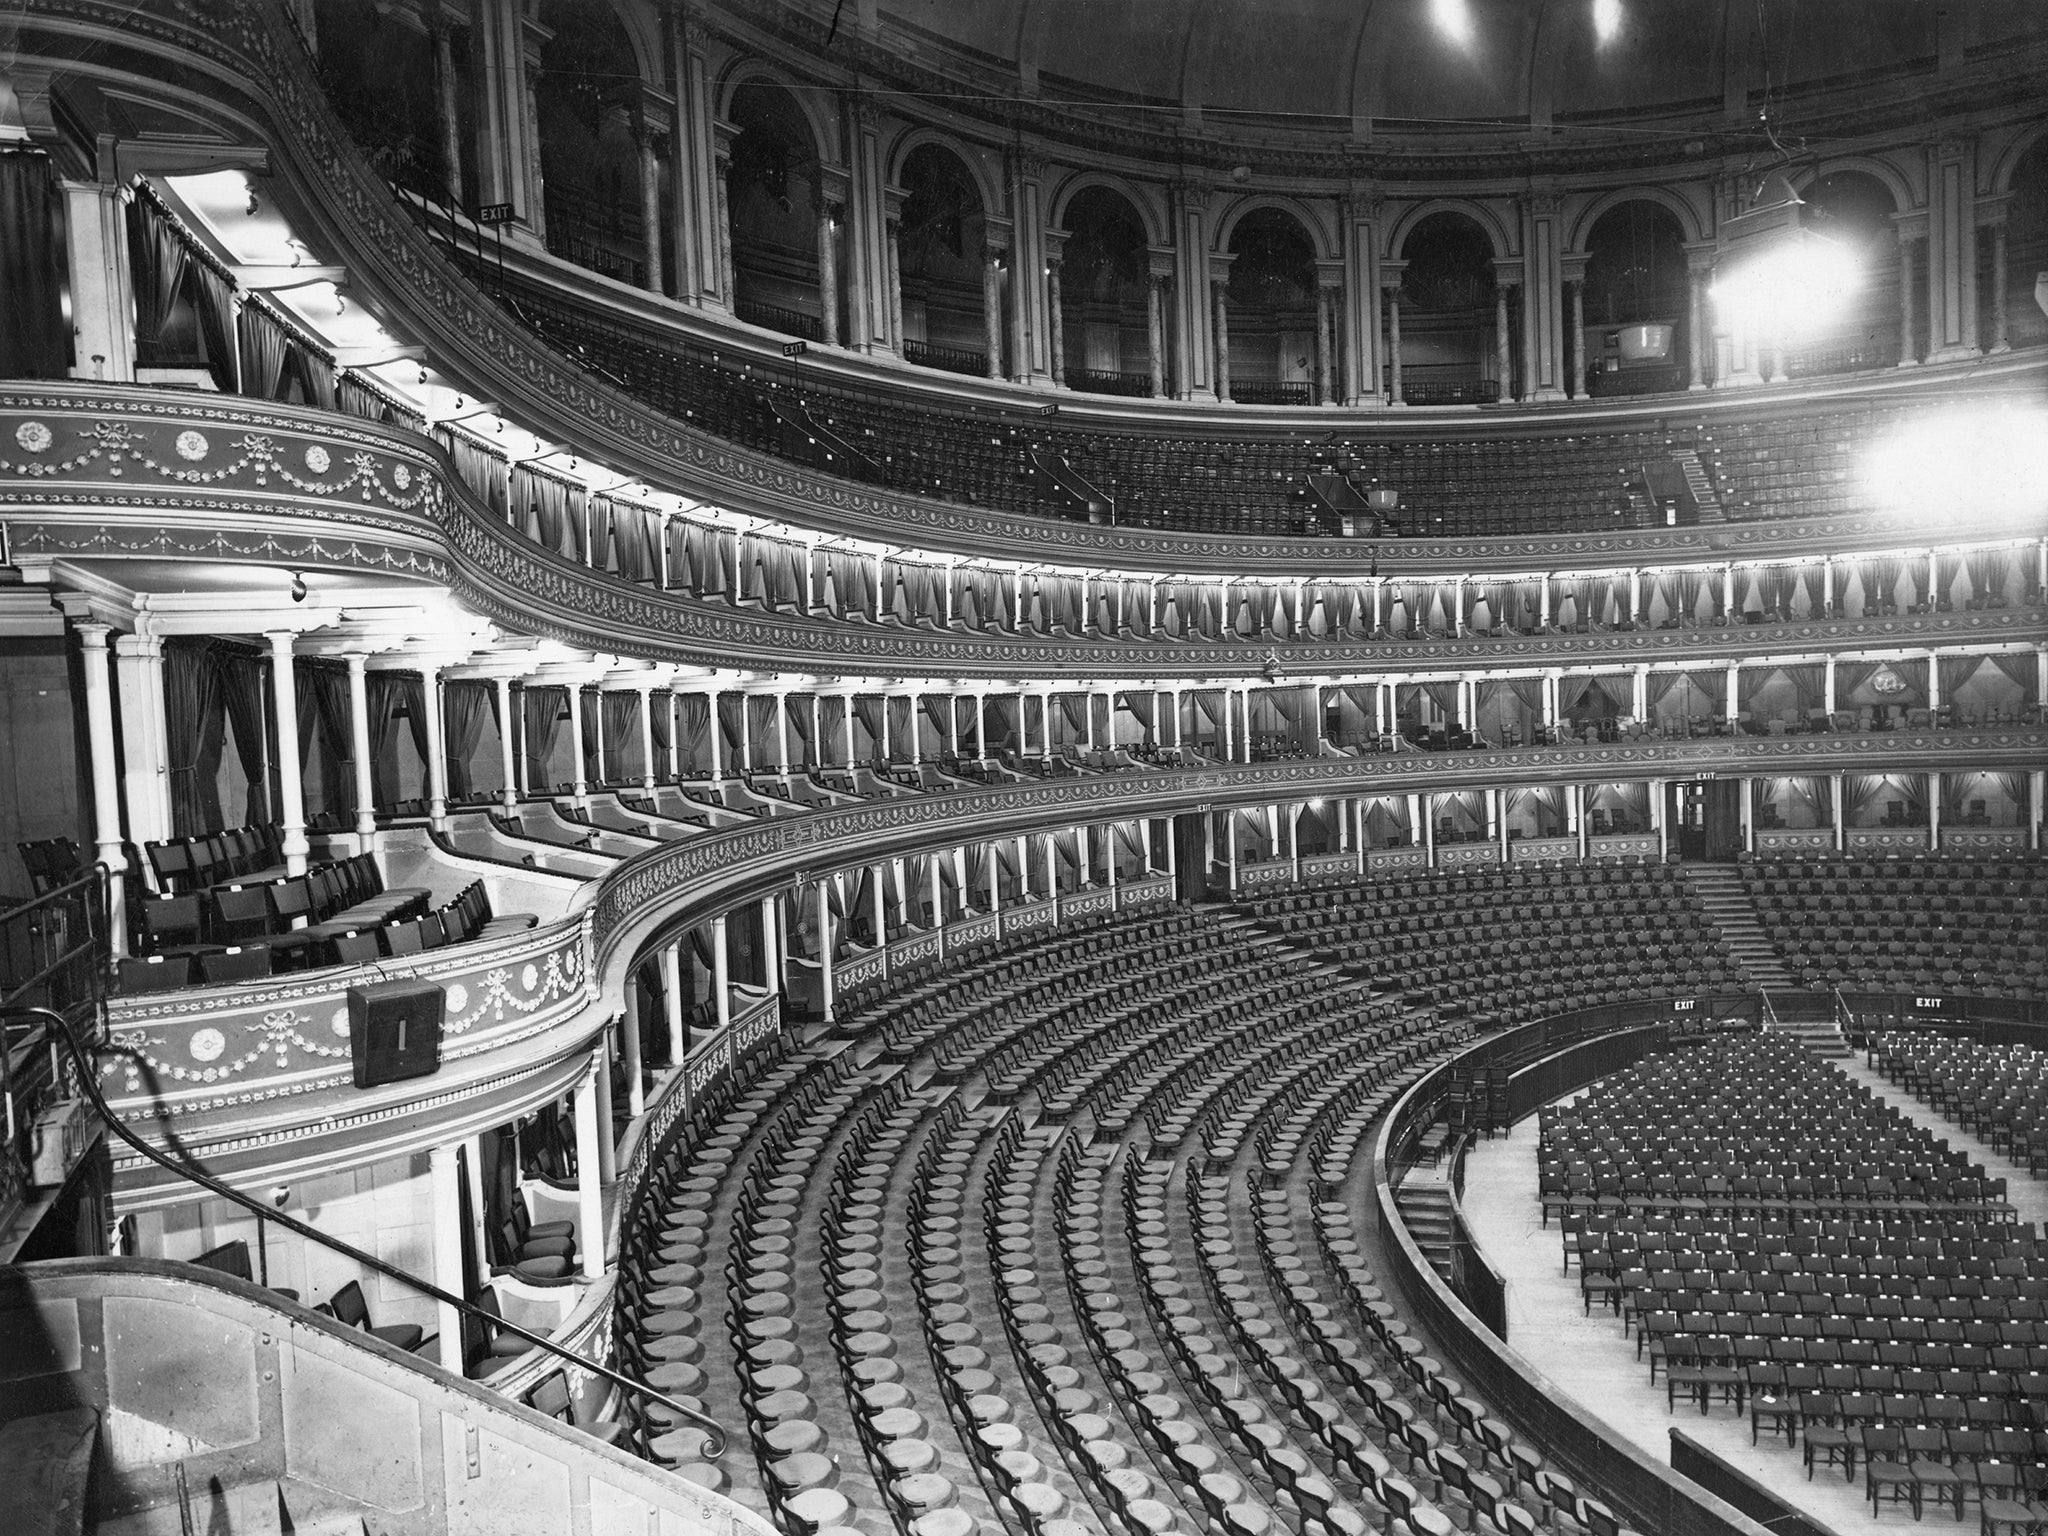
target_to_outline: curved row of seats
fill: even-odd
[[[1375,985],[1469,1018],[1482,1027],[1573,1007],[1677,993],[1744,989],[1743,974],[1726,942],[1676,867],[1605,859],[1567,868],[1451,871],[1404,877],[1346,880],[1312,892],[1255,898],[1245,906],[1291,941],[1372,978]]]
[[[1870,1066],[1943,1113],[2037,1176],[2048,1172],[2048,1052],[2022,1045],[1994,1045],[1930,1031],[1880,1031],[1869,1038],[1866,1060]]]
[[[2018,996],[2038,995],[2048,983],[2048,861],[2037,854],[1991,858],[1959,856],[1876,860],[1861,858],[1759,858],[1743,863],[1745,881],[1764,927],[1786,965],[1805,985]]]
[[[745,1450],[709,1464],[700,1433],[656,1405],[636,1413],[632,1441],[645,1454],[771,1514],[789,1531],[918,1536],[1082,1536],[1098,1530],[1176,1536],[1357,1536],[1372,1527],[1438,1533],[1474,1516],[1495,1533],[1603,1531],[1599,1501],[1563,1500],[1569,1480],[1533,1481],[1542,1459],[1482,1413],[1437,1403],[1443,1374],[1414,1367],[1391,1309],[1363,1324],[1321,1245],[1271,1229],[1233,1263],[1214,1251],[1170,1183],[1191,1178],[1213,1192],[1245,1172],[1341,1198],[1375,1119],[1402,1085],[1469,1036],[1469,1027],[1370,993],[1224,912],[1129,913],[967,954],[852,998],[841,1026],[775,1058],[744,1088],[708,1095],[660,1157],[626,1229],[618,1312],[620,1358],[647,1381],[745,1432]],[[1085,995],[1084,1009],[1122,1008],[1127,1029],[1103,1055],[1066,999]],[[1290,996],[1237,990],[1233,973],[1274,977]],[[1244,1284],[1246,1308],[1211,1287]]]

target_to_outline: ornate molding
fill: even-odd
[[[920,630],[801,615],[756,613],[640,585],[575,564],[533,544],[482,505],[434,445],[407,431],[321,411],[117,386],[0,386],[0,499],[16,556],[175,559],[352,569],[446,585],[474,609],[511,627],[586,649],[700,665],[752,664],[802,672],[1002,678],[1260,675],[1274,653],[1287,674],[1492,670],[1534,666],[1722,665],[1749,656],[1973,644],[2033,644],[2048,640],[2048,610],[2021,608],[1679,630],[1338,642],[1079,639]]]

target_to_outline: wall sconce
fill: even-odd
[[[256,192],[253,187],[249,189],[245,209],[246,216],[254,217],[259,213],[261,205]]]

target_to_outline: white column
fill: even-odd
[[[1740,791],[1740,823],[1744,850],[1753,854],[1755,850],[1754,804],[1755,790],[1755,778],[1744,775],[1739,781]]]
[[[1669,858],[1669,826],[1668,822],[1666,780],[1654,779],[1648,782],[1651,828],[1659,837],[1659,857],[1665,859]]]
[[[1929,821],[1928,847],[1932,852],[1940,849],[1942,774],[1938,771],[1932,771],[1927,776],[1927,794]]]
[[[134,378],[133,291],[129,265],[123,188],[117,184],[64,180],[59,183],[64,196],[74,355],[73,377],[110,382],[130,381]]]
[[[887,911],[885,888],[887,877],[886,865],[878,864],[873,867],[872,890],[872,913],[876,947],[885,948],[888,941],[886,921]]]
[[[775,693],[777,719],[778,772],[784,776],[788,775],[791,765],[789,748],[788,693],[786,690]]]
[[[754,744],[752,738],[751,715],[751,695],[744,693],[740,694],[740,707],[738,712],[740,735],[736,767],[742,776],[754,767]]]
[[[306,830],[296,704],[296,683],[293,662],[294,633],[290,631],[267,631],[271,657],[273,706],[277,757],[278,803],[276,808],[280,824],[280,848],[288,875],[295,876],[305,873],[309,848]]]
[[[1437,864],[1434,827],[1435,819],[1435,795],[1420,796],[1422,808],[1422,831],[1427,863],[1430,868],[1435,868]]]
[[[714,688],[706,690],[708,714],[708,738],[710,746],[710,778],[713,783],[721,781],[724,776],[722,757],[722,729],[719,713],[720,690]]]
[[[1235,760],[1233,741],[1234,728],[1233,719],[1235,711],[1234,704],[1235,690],[1227,685],[1222,689],[1221,706],[1222,730],[1222,759],[1227,763]]]
[[[429,664],[421,667],[427,731],[427,781],[430,823],[437,830],[445,830],[447,817],[447,756],[445,744],[443,687],[439,667]]]
[[[834,938],[827,883],[821,880],[815,883],[821,990],[821,1009],[824,1022],[831,1025],[835,1017]]]
[[[126,806],[129,839],[138,845],[171,837],[174,828],[168,779],[168,746],[164,707],[162,641],[154,636],[121,635],[114,638],[116,688],[120,706],[123,747],[122,787]]]
[[[1832,824],[1835,850],[1841,852],[1846,851],[1845,812],[1846,772],[1838,771],[1831,775]]]
[[[1726,688],[1725,713],[1732,724],[1738,720],[1740,662],[1729,662],[1726,673]]]
[[[644,1087],[639,972],[637,966],[629,969],[626,980],[622,1021],[622,1055],[627,1081],[627,1111],[629,1119],[636,1119],[645,1113],[646,1104]]]
[[[731,1008],[726,915],[720,914],[712,919],[713,986],[717,1025],[721,1031],[729,1027],[731,1020]]]
[[[2048,778],[2043,769],[2029,770],[2028,779],[2028,802],[2029,848],[2038,852],[2042,845],[2041,837],[2044,801],[2044,778]],[[1837,813],[1839,818],[1840,799],[1837,795]]]
[[[975,734],[976,756],[979,761],[987,758],[985,730],[985,720],[987,705],[987,693],[980,693],[975,696],[974,730]]]
[[[575,767],[572,784],[574,798],[580,807],[588,807],[588,771],[583,744],[582,717],[583,707],[580,684],[572,681],[566,688],[571,717],[570,724]]]
[[[366,655],[351,652],[345,658],[347,665],[356,810],[355,828],[358,854],[372,852],[375,846],[375,815],[373,765],[371,756],[366,683]]]
[[[127,954],[128,940],[124,886],[127,865],[121,830],[120,783],[117,768],[107,625],[90,623],[77,625],[81,648],[93,791],[95,859],[108,870],[107,906],[111,952],[117,957]]]
[[[1824,711],[1832,717],[1837,708],[1836,657],[1831,654],[1824,659]]]
[[[682,992],[682,945],[687,942],[685,938],[663,946],[660,952],[660,960],[665,1020],[669,1043],[669,1057],[672,1066],[680,1066],[687,1052],[686,1012]]]
[[[783,956],[779,900],[775,895],[769,895],[761,899],[761,915],[764,957],[764,980],[768,994],[780,996],[783,991]]]
[[[501,804],[508,815],[516,810],[518,792],[514,753],[515,727],[510,677],[500,677],[494,680],[498,705],[501,769]]]
[[[611,1128],[600,1125],[598,1092],[604,1069],[604,1053],[600,1050],[592,1054],[591,1064],[575,1090],[573,1099],[578,1169],[578,1204],[577,1247],[581,1277],[592,1282],[602,1277],[605,1246],[603,1226],[601,1145]]]
[[[456,1296],[465,1296],[468,1282],[463,1270],[462,1204],[456,1143],[431,1147],[429,1154],[432,1219],[433,1281],[440,1290]],[[446,1369],[461,1375],[464,1370],[462,1312],[446,1301],[436,1301],[436,1325],[439,1335],[439,1363]]]

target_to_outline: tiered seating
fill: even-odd
[[[1861,1460],[1869,1499],[1909,1501],[1917,1518],[1928,1496],[1997,1515],[2000,1501],[2032,1492],[2048,1459],[2048,1245],[2015,1221],[2001,1184],[1887,1104],[1779,1035],[1751,1034],[1649,1060],[1540,1115],[1545,1199],[1565,1212],[1565,1264],[1578,1258],[1587,1310],[1598,1300],[1620,1316],[1653,1380],[1663,1368],[1668,1408],[1682,1396],[1706,1413],[1719,1403],[1750,1416],[1753,1438],[1767,1428],[1803,1445],[1805,1467],[1839,1464],[1852,1482]]]
[[[1242,906],[1292,941],[1373,978],[1374,985],[1485,1025],[1573,1008],[1680,992],[1740,991],[1745,983],[1730,950],[1674,866],[1606,862],[1493,869],[1346,882],[1311,892],[1248,899]]]
[[[1805,985],[2017,996],[2037,995],[2048,982],[2048,861],[2035,854],[1989,858],[1928,856],[1915,858],[1814,857],[1758,859],[1744,863],[1744,876],[1766,932],[1775,942],[1786,965]]]
[[[1401,531],[1435,537],[1509,536],[1626,527],[1652,514],[1648,470],[1695,449],[1729,520],[1835,514],[1864,504],[1855,470],[1869,447],[1911,417],[1916,404],[1809,406],[1732,421],[1705,416],[1682,426],[1579,428],[1567,433],[1376,437],[1312,446],[1287,433],[1193,438],[1051,424],[1017,413],[941,409],[807,380],[801,395],[806,418],[842,440],[855,457],[822,458],[812,433],[791,430],[786,380],[678,340],[659,340],[529,289],[511,305],[521,321],[563,351],[660,410],[760,452],[793,457],[908,493],[1038,516],[1073,515],[1032,466],[1033,449],[1056,455],[1094,485],[1116,488],[1117,520],[1124,525],[1245,535],[1311,536],[1324,531],[1304,487],[1311,470],[1343,470],[1358,484],[1397,489]]]
[[[158,893],[183,894],[204,890],[219,884],[265,878],[282,872],[281,836],[275,826],[254,825],[219,832],[144,844],[144,851],[153,872]]]
[[[1878,1031],[1867,1042],[1868,1064],[1970,1131],[2038,1176],[2048,1171],[2048,1052],[2021,1045],[1995,1046],[1931,1031]]]
[[[1207,1137],[1199,1149],[1305,1171],[1339,1156],[1319,1128],[1362,1106],[1368,1115],[1465,1033],[1314,966],[1236,919],[1180,912],[1118,915],[896,978],[902,991],[849,997],[841,1034],[789,1054],[742,1093],[713,1093],[659,1158],[647,1201],[628,1218],[619,1304],[620,1356],[652,1384],[745,1428],[753,1455],[705,1464],[700,1434],[656,1408],[643,1411],[632,1436],[641,1452],[767,1511],[792,1531],[895,1529],[909,1536],[992,1536],[999,1524],[1032,1536],[1075,1536],[1098,1525],[1135,1536],[1355,1536],[1405,1510],[1413,1533],[1448,1531],[1445,1509],[1483,1508],[1485,1492],[1426,1497],[1392,1468],[1371,1425],[1274,1359],[1229,1365],[1240,1344],[1209,1341],[1200,1316],[1218,1301],[1193,1287],[1192,1239],[1161,1181],[1175,1170],[1161,1127],[1172,1118]],[[1091,1054],[1092,1029],[1113,1006],[1129,1028],[1109,1054]],[[1494,1530],[1519,1536],[1539,1523],[1527,1512],[1494,1512]],[[1230,983],[1242,972],[1275,980],[1241,999]],[[1123,1135],[1133,1139],[1125,1179],[1113,1176]]]
[[[142,906],[146,953],[123,961],[120,974],[124,991],[162,991],[198,982],[212,984],[250,979],[282,970],[367,962],[384,956],[400,956],[532,927],[537,919],[529,913],[494,916],[482,881],[473,882],[451,901],[434,908],[429,887],[385,887],[374,856],[360,855],[312,868],[305,875],[276,877],[262,882],[219,884],[188,894],[150,898]]]

